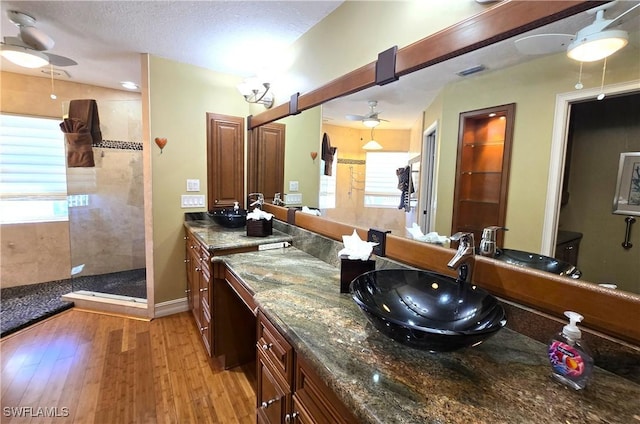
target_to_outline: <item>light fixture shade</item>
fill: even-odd
[[[366,118],[362,121],[364,125],[365,126],[369,128],[373,128],[379,125],[380,121],[376,118]]]
[[[49,64],[48,58],[44,53],[18,46],[2,44],[0,54],[11,62],[19,66],[27,68],[38,68]]]
[[[365,150],[380,150],[384,148],[376,141],[372,139],[364,145],[361,147]]]
[[[569,44],[567,51],[568,57],[577,61],[584,62],[591,62],[603,59],[611,55],[626,46],[628,42],[628,35],[626,31],[620,30],[606,30],[583,36],[578,33],[575,40]]]
[[[270,83],[262,82],[256,77],[246,79],[241,83],[237,85],[237,88],[248,103],[258,103],[263,105],[267,108],[269,108],[273,105],[274,99],[273,95],[270,91]]]

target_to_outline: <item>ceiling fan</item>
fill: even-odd
[[[586,11],[595,16],[594,22],[582,28],[575,34],[539,34],[521,38],[515,41],[516,48],[523,54],[543,54],[556,53],[566,49],[568,57],[583,62],[590,62],[602,59],[614,53],[625,46],[628,42],[628,31],[613,28],[623,23],[623,18],[629,18],[640,11],[640,2],[632,2],[634,5],[614,18],[605,20],[604,13],[619,2],[616,0]]]
[[[379,125],[380,121],[386,121],[388,120],[378,118],[380,112],[376,110],[377,104],[377,100],[369,100],[368,103],[370,109],[368,114],[364,115],[347,115],[344,117],[348,120],[357,121],[362,121],[366,127],[373,128]]]
[[[29,68],[36,68],[48,65],[61,66],[59,67],[77,65],[77,62],[69,58],[46,52],[52,48],[55,43],[53,39],[41,30],[35,27],[36,19],[31,16],[21,12],[10,10],[7,13],[9,20],[19,28],[19,34],[14,37],[4,37],[4,42],[0,44],[0,54],[16,65]]]

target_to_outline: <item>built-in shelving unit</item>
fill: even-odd
[[[515,110],[515,104],[500,106],[460,113],[459,133],[452,229],[452,234],[461,231],[474,233],[476,244],[479,243],[483,228],[493,225],[505,226],[507,193],[508,189],[511,145],[513,136],[513,122]],[[498,243],[503,244],[501,238]]]

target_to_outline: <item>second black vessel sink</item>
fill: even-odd
[[[367,272],[355,278],[351,284],[352,297],[368,319],[381,333],[399,342],[415,348],[432,351],[451,351],[479,344],[494,334],[506,325],[505,312],[497,299],[481,288],[444,275],[428,271],[397,269],[388,269]]]
[[[538,254],[512,249],[497,249],[494,258],[503,262],[518,266],[540,270],[552,273],[558,275],[563,275],[575,279],[579,279],[582,274],[576,267],[571,264],[558,259]]]
[[[226,209],[210,211],[209,214],[216,223],[225,227],[230,228],[238,228],[246,226],[247,212],[245,209],[224,208]]]

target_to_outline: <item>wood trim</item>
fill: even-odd
[[[528,0],[524,1],[505,1],[475,16],[460,22],[398,50],[396,57],[396,75],[401,76],[522,33],[605,3],[607,1],[543,1]],[[376,84],[375,68],[377,62],[372,62],[335,79],[316,89],[298,96],[298,111],[303,111],[319,105],[330,100],[368,88]],[[287,102],[254,116],[247,124],[249,129],[289,116],[290,104]]]
[[[269,203],[265,203],[262,208],[266,212],[273,214],[275,218],[279,220],[284,222],[288,222],[288,214],[290,209],[285,207],[274,205]]]
[[[508,1],[499,4],[479,14],[457,23],[445,29],[407,46],[399,50],[396,60],[396,74],[401,76],[503,40],[580,12],[606,2],[585,1]]]
[[[296,215],[296,225],[308,230],[335,240],[342,241],[342,236],[352,234],[354,229],[355,229],[362,240],[367,240],[368,233],[368,229],[326,220],[321,217],[309,214],[297,212]]]
[[[589,283],[534,270],[524,269],[476,255],[473,277],[474,282],[497,296],[522,304],[534,307],[538,310],[560,316],[567,310],[577,311],[585,317],[582,325],[636,344],[640,341],[640,327],[637,323],[640,307],[637,297],[621,291],[604,289]],[[594,302],[594,290],[598,292],[597,300]]]
[[[237,295],[255,316],[257,312],[257,305],[254,299],[254,295],[241,281],[236,275],[225,266],[225,279],[233,290]]]

